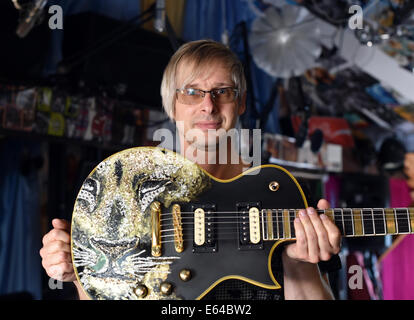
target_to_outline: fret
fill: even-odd
[[[386,224],[386,230],[387,234],[395,234],[397,233],[396,226],[395,217],[395,213],[393,209],[387,208],[386,210],[385,208]]]
[[[344,235],[349,236],[354,236],[354,225],[353,220],[352,209],[351,209],[346,208],[342,209],[342,214],[344,222],[344,231],[345,231]]]
[[[375,236],[376,233],[375,224],[374,213],[372,208],[370,208],[372,220],[373,232]]]
[[[364,234],[362,219],[361,209],[352,209],[354,221],[354,235],[357,236],[363,236]]]
[[[290,228],[291,238],[296,238],[294,224],[294,220],[296,216],[296,211],[295,209],[291,209],[290,211],[289,209],[289,214]]]
[[[289,211],[288,209],[284,209],[283,212],[283,225],[285,233],[285,239],[290,239],[291,237],[289,218]]]
[[[384,209],[378,208],[374,208],[373,211],[374,222],[375,234],[378,235],[385,235],[386,233],[385,224]]]
[[[285,238],[285,234],[283,222],[283,211],[284,210],[280,209],[278,210],[277,211],[277,219],[279,235],[279,239],[283,239]]]
[[[402,208],[403,209],[394,209],[396,217],[397,225],[397,230],[398,234],[406,234],[410,232],[408,212],[406,209]]]
[[[342,211],[343,210],[334,208],[333,211],[334,217],[334,221],[336,225],[340,231],[341,235],[345,235],[344,230],[344,223],[343,218]]]
[[[374,223],[373,219],[372,210],[371,209],[363,208],[362,210],[362,214],[364,231],[364,235],[373,235],[375,234],[374,227]]]

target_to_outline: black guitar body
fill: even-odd
[[[261,241],[260,245],[244,245],[240,243],[238,235],[242,232],[240,223],[231,224],[232,228],[229,227],[230,221],[240,221],[235,213],[242,208],[256,206],[260,209],[271,208],[295,208],[306,207],[306,204],[297,185],[286,172],[273,166],[258,168],[260,174],[245,175],[231,182],[221,182],[213,180],[211,189],[201,195],[197,202],[182,205],[183,211],[188,212],[194,211],[193,208],[205,205],[214,206],[218,213],[212,218],[216,222],[215,226],[216,250],[206,247],[203,253],[204,248],[198,249],[202,252],[185,253],[180,260],[171,265],[171,273],[166,281],[171,282],[177,294],[185,299],[195,299],[201,297],[200,288],[203,288],[203,296],[209,288],[214,286],[225,279],[234,278],[243,280],[265,288],[272,289],[280,288],[269,268],[271,254],[280,242],[270,241]],[[191,269],[192,280],[185,282],[180,279],[179,274],[182,269]],[[166,243],[165,248],[165,256],[175,255],[174,243]],[[281,187],[275,192],[270,190],[269,183],[273,181],[277,181]],[[220,215],[230,216],[229,212],[233,213],[234,219],[222,219],[224,223],[220,223],[221,219],[214,219]],[[185,242],[185,251],[193,251],[193,241]],[[191,239],[192,229],[184,232]],[[234,237],[228,240],[230,231]]]
[[[230,180],[219,180],[211,176],[195,164],[169,151],[156,148],[133,148],[118,153],[103,161],[86,179],[77,197],[72,220],[72,256],[77,277],[86,293],[93,299],[201,299],[219,283],[228,279],[238,279],[269,290],[280,288],[271,269],[273,251],[282,241],[294,238],[293,219],[295,212],[288,209],[307,208],[307,203],[301,187],[289,172],[275,165],[266,165],[250,169],[241,175]],[[174,207],[180,209],[175,214]],[[271,208],[286,208],[278,210]]]

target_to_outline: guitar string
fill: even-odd
[[[377,235],[384,234],[385,227],[378,231],[378,228],[374,228],[370,229],[365,229],[364,235],[374,235],[379,234]],[[235,234],[239,234],[240,235],[243,231],[232,229],[229,229],[225,230],[215,231],[214,234],[218,234],[219,235],[227,233]],[[385,234],[402,234],[407,233],[407,234],[411,233],[414,231],[410,231],[408,227],[406,227],[406,230],[397,232],[385,232]],[[341,235],[355,235],[354,230],[351,228],[346,228],[344,234]],[[164,237],[174,237],[177,235],[173,232],[171,233],[164,233],[159,236]],[[182,234],[189,233],[194,236],[194,229],[187,229],[186,232],[182,232]],[[274,234],[281,232],[285,229],[280,229],[278,230],[273,230]],[[294,232],[294,228],[289,229],[293,232]],[[262,230],[259,232],[262,233]]]
[[[341,216],[335,216],[334,218],[335,222],[358,222],[369,223],[370,221],[393,222],[401,223],[404,222],[408,223],[412,222],[410,218],[405,214],[398,215],[396,220],[391,221],[387,220],[384,220],[384,215],[375,215],[374,213],[374,217],[371,215],[357,217]],[[215,216],[210,218],[211,220],[209,221],[205,221],[209,218],[204,218],[205,223],[218,224],[239,224],[248,223],[250,220],[247,216],[244,220],[239,217],[225,217]],[[289,215],[288,217],[284,216],[280,216],[272,215],[272,224],[286,222],[287,219],[291,223],[299,217],[296,216],[293,217]],[[181,222],[178,224],[183,225],[194,224],[194,217],[182,217],[182,220],[186,220],[185,222]],[[171,221],[170,225],[174,226],[174,219],[172,218],[170,219],[160,219],[161,222],[164,222],[163,225],[169,225],[164,221]],[[257,218],[259,219],[262,224],[264,219],[266,224],[268,216],[261,216]],[[390,215],[387,217],[395,217],[395,215]],[[190,223],[186,221],[191,220]],[[227,220],[232,219],[234,220]],[[215,221],[220,220],[222,221]]]
[[[372,213],[372,212],[380,214],[385,213],[392,211],[391,215],[398,210],[401,211],[406,211],[403,213],[413,213],[409,211],[414,208],[331,208],[327,209],[314,209],[319,214],[332,212],[341,213],[341,212],[348,213],[353,213],[353,211],[358,211],[366,213]],[[279,209],[271,208],[263,208],[258,211],[264,211],[271,210],[272,212],[279,211],[279,212],[284,211],[290,211],[294,210],[296,212],[306,209],[302,208],[277,208]],[[247,213],[250,212],[246,210],[232,211],[220,211],[204,210],[205,212],[220,213],[238,213],[242,212]],[[194,214],[194,211],[179,211],[180,214]],[[172,214],[172,212],[160,213],[161,216],[168,215]],[[404,212],[399,212],[402,213]]]
[[[238,224],[234,222],[230,222],[234,227],[226,228],[221,226],[219,230],[215,230],[216,234],[221,236],[225,234],[230,234],[234,235],[236,234],[240,235],[241,230],[234,229]],[[364,230],[365,231],[363,235],[383,235],[383,233],[377,232],[379,226],[374,223],[367,225],[373,228],[370,230]],[[190,232],[190,237],[193,238],[194,232],[193,223],[185,223],[186,227],[183,228],[181,232],[187,237]],[[275,234],[279,234],[280,232],[284,232],[285,224],[284,226],[284,221],[277,221],[274,225],[276,224],[276,230],[273,230]],[[344,226],[345,228],[343,236],[351,235],[355,235],[355,230],[348,225],[349,226]],[[401,232],[395,233],[397,234],[412,233],[411,229],[411,225],[406,220],[405,227],[409,229],[405,232]],[[162,225],[162,227],[173,227],[173,229],[162,229],[161,227],[161,232],[170,232],[175,230],[173,225]],[[396,222],[394,226],[401,230],[402,225],[401,224],[402,221]],[[175,237],[175,233],[167,234],[164,233],[161,237]],[[384,231],[388,229],[385,224],[380,224]],[[289,229],[291,229],[291,224],[293,220],[289,219]],[[385,232],[385,234],[395,234],[394,232]],[[365,229],[367,226],[365,222],[363,225]],[[259,232],[262,233],[262,230],[259,226]],[[227,230],[232,232],[222,232]],[[361,219],[361,226],[363,221]],[[187,228],[189,224],[191,227]],[[385,222],[383,219],[380,221]],[[350,220],[346,221],[350,223]],[[352,232],[346,232],[352,230]]]
[[[218,235],[221,237],[217,240],[223,241],[221,240],[238,240],[241,238],[236,236],[235,237],[236,233],[223,233]],[[275,241],[280,240],[290,240],[295,239],[297,238],[292,236],[287,238],[283,237],[274,237],[271,239],[262,239],[262,237],[261,236],[261,240],[267,241],[268,240],[272,241],[275,240]],[[357,236],[355,237],[362,236],[383,236],[387,234],[378,234],[370,233],[368,234],[356,235],[352,234],[342,235],[343,236]],[[186,235],[188,236],[182,238],[183,241],[194,241],[194,238],[191,234],[190,236]],[[161,243],[175,242],[175,238],[174,240],[161,240]],[[400,234],[410,234],[410,232],[400,232],[402,233],[397,233]],[[230,235],[233,237],[228,237],[226,236]],[[394,233],[389,233],[392,234]]]
[[[374,220],[383,220],[384,214],[368,214],[361,217],[352,216],[348,216],[344,215],[344,221],[367,220],[372,220],[372,216],[374,216]],[[213,216],[209,217],[204,217],[203,220],[210,219],[234,219],[239,222],[241,222],[241,219],[250,220],[249,216],[244,217],[232,216]],[[414,219],[414,216],[411,215],[410,217],[406,214],[401,213],[396,215],[393,214],[385,215],[385,217],[393,217],[397,216],[399,218]],[[272,215],[273,220],[280,220],[278,219],[285,220],[287,216],[278,215]],[[194,220],[194,215],[189,217],[181,217],[182,220]],[[176,219],[173,217],[171,218],[165,218],[159,220],[161,221],[173,221]],[[342,215],[335,215],[334,218],[342,221]],[[294,220],[299,215],[294,215],[296,216],[292,218],[290,214],[288,218]],[[262,216],[267,220],[267,215]],[[263,217],[260,215],[260,220]]]
[[[357,217],[336,215],[333,217],[328,217],[332,222],[332,218],[336,222],[354,222],[358,222],[381,221],[390,222],[395,221],[400,222],[403,220],[413,222],[414,217],[406,214],[390,215],[375,214],[373,215],[366,215]],[[250,217],[232,217],[214,216],[212,217],[204,217],[205,223],[207,223],[207,219],[211,219],[209,223],[242,223],[250,221]],[[288,217],[279,215],[272,215],[271,217],[274,224],[278,221],[285,221],[288,219],[293,222],[296,218],[300,217],[296,215],[292,217],[290,214]],[[186,221],[197,219],[192,216],[190,217],[181,217],[182,222],[180,224],[184,224],[193,223]],[[165,218],[159,220],[164,223],[169,221],[174,222],[175,218]],[[265,220],[266,223],[269,216],[266,215],[258,217],[261,220]],[[388,218],[398,218],[396,219],[392,219],[392,221]]]
[[[352,220],[344,219],[344,223],[360,222],[364,227],[365,229],[372,226],[372,234],[380,227],[386,230],[386,221],[383,219],[376,219],[367,221],[362,219],[356,219]],[[215,225],[221,225],[220,230],[218,230],[218,233],[224,233],[221,231],[228,230],[233,230],[232,233],[240,233],[240,230],[234,230],[241,222],[236,220],[237,221],[219,222],[209,222],[210,224]],[[288,221],[282,220],[273,221],[273,226],[276,226],[277,230],[272,230],[277,233],[280,229],[285,228],[285,223],[289,222],[289,228],[291,228],[291,225],[295,218],[293,217],[289,217]],[[162,224],[161,229],[162,236],[175,236],[174,230],[174,225],[170,224]],[[411,225],[408,220],[401,221],[395,220],[395,226],[401,229],[401,227],[408,227],[409,231],[411,229]],[[185,227],[181,232],[187,232],[191,231],[194,232],[194,222],[180,223],[185,226],[191,226],[191,228]],[[345,230],[350,229],[354,230],[354,227],[349,226],[344,226]],[[382,222],[380,226],[374,223],[379,221]],[[222,225],[231,225],[229,229]],[[164,234],[167,232],[174,232],[171,234]],[[341,223],[342,219],[336,222]],[[173,229],[164,229],[169,227]],[[371,234],[371,233],[367,232],[367,234]],[[372,222],[372,224],[369,223]],[[214,231],[217,232],[217,230]]]
[[[215,232],[215,234],[219,235],[228,234],[239,234],[240,236],[240,232],[236,230],[227,229],[230,231],[228,232],[223,232],[223,230],[219,232]],[[364,235],[383,235],[383,233],[379,233],[379,232],[374,233],[374,230],[369,230],[373,232],[369,232],[365,230],[366,232],[365,231]],[[173,233],[171,234],[164,234],[160,236],[162,237],[173,237],[177,236]],[[407,232],[389,233],[388,232],[385,234],[402,234],[406,233],[408,234],[413,232],[405,231]],[[342,234],[343,236],[350,235],[356,235],[352,232],[353,233],[349,232],[351,233]],[[191,232],[191,237],[194,233],[194,230],[186,230],[188,231],[187,233]],[[274,229],[274,233],[278,233],[278,231]]]
[[[414,213],[410,212],[380,212],[376,211],[378,212],[358,212],[358,214],[363,215],[376,215],[380,216],[387,215],[389,216],[402,215],[414,217]],[[242,213],[246,215],[246,217],[249,212],[247,211],[214,211],[210,213],[219,214],[224,214],[229,213],[238,214]],[[345,212],[345,210],[342,214],[342,212],[316,212],[319,214],[331,215],[330,214],[340,215],[344,214],[345,215],[351,215],[355,216],[355,213],[351,212]],[[193,212],[180,212],[181,216],[193,216],[196,214]],[[272,214],[279,215],[279,214],[283,214],[285,212],[276,212],[272,209]],[[165,215],[173,216],[173,213],[166,213],[159,215],[162,216],[167,216]],[[289,214],[293,213],[297,214],[300,212],[296,211],[294,212],[290,211]],[[236,215],[232,215],[234,216],[227,216],[230,217],[239,217]],[[266,210],[263,214],[267,214]],[[222,216],[214,216],[217,217],[224,217]],[[171,218],[165,218],[168,219],[172,219],[173,217]],[[262,215],[262,212],[258,213]],[[291,209],[289,210],[293,210],[295,209]],[[207,214],[208,216],[208,211]]]
[[[403,223],[411,224],[414,222],[405,215],[401,215],[391,221],[386,219],[384,220],[383,216],[378,216],[373,218],[372,216],[366,217],[360,217],[356,218],[348,217],[335,217],[334,220],[330,219],[332,222],[339,223],[345,222],[348,223],[362,223],[367,224],[371,222],[398,223],[398,224]],[[229,221],[221,220],[219,217],[212,217],[210,221],[205,221],[205,224],[209,223],[213,225],[228,224],[238,224],[249,223],[249,218],[244,222],[236,217],[228,218],[223,219],[234,219]],[[291,223],[295,221],[299,217],[280,217],[272,216],[272,222],[273,224],[290,222]],[[190,225],[194,224],[193,218],[188,218],[187,217],[187,221],[183,222],[179,223],[179,225]],[[265,217],[259,217],[260,221],[259,223],[263,225],[263,218],[266,224],[268,224],[266,215]],[[163,225],[168,225],[168,223],[163,223]],[[170,223],[171,227],[175,225]],[[161,220],[161,222],[165,222],[165,220]],[[188,220],[192,220],[189,223]],[[222,221],[214,221],[216,220],[220,220]],[[203,218],[205,220],[208,218]],[[172,220],[171,218],[167,220]]]
[[[297,238],[292,236],[288,238],[280,237],[274,237],[271,239],[262,239],[261,237],[261,240],[267,241],[271,241],[276,240],[274,241],[281,240],[292,240]],[[239,240],[239,237],[234,237],[234,233],[228,233],[225,235],[232,235],[232,237],[223,237],[223,235],[221,235],[219,240]],[[348,235],[342,235],[345,236],[353,236],[357,237],[362,236],[383,236],[387,234],[366,234],[358,235],[350,234]],[[194,241],[194,237],[190,236],[191,237],[185,237],[181,239],[184,241]],[[169,243],[175,242],[175,240],[161,240],[161,243]],[[410,234],[409,232],[405,232],[403,233],[398,233],[401,234]]]
[[[384,217],[390,217],[397,218],[391,222],[393,222],[400,227],[400,223],[405,223],[411,230],[410,219],[412,218],[408,208],[393,208],[391,213],[383,209],[364,209],[366,208],[357,209],[345,208],[341,209],[334,208],[326,210],[320,209],[315,210],[318,214],[323,213],[327,215],[334,215],[329,219],[333,219],[335,223],[362,223],[366,229],[366,224],[371,222],[372,224],[373,231],[379,227],[375,222],[382,222],[385,224],[390,221],[384,219]],[[281,224],[284,228],[284,223],[288,223],[291,224],[297,217],[298,211],[303,209],[262,209],[265,211],[260,214],[261,222],[259,223],[263,224],[263,219],[268,218],[266,210],[272,210],[272,224],[277,226]],[[232,232],[226,234],[239,234],[240,231],[234,230],[234,228],[224,228],[223,224],[237,225],[243,223],[240,218],[248,220],[247,216],[241,217],[237,215],[227,216],[218,216],[211,217],[213,221],[207,222],[213,225],[222,225],[220,234],[223,235],[223,230],[233,230]],[[194,212],[180,212],[181,215],[181,219],[188,219],[193,220],[190,222],[181,222],[180,225],[194,225]],[[160,237],[175,237],[175,233],[169,234],[164,234],[167,232],[175,232],[174,225],[163,224],[164,227],[173,227],[173,229],[161,229],[161,233],[165,233]],[[234,213],[239,214],[241,213],[247,215],[248,211],[216,211],[215,214],[222,213]],[[160,219],[163,222],[176,219],[172,213],[165,213],[161,216],[170,215],[172,217]],[[359,217],[353,216],[352,214],[354,210],[358,210],[360,215]],[[232,219],[234,221],[215,221],[215,220]],[[190,231],[194,232],[194,228],[186,228],[186,231]],[[288,217],[285,216],[286,210],[288,211]],[[385,225],[381,224],[381,225],[385,230]],[[273,231],[279,233],[279,229]],[[291,214],[295,214],[292,218]],[[402,222],[401,218],[405,219]]]

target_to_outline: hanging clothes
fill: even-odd
[[[21,156],[24,149],[29,157],[36,152],[37,143],[12,140],[3,143],[0,147],[1,157],[0,164],[0,295],[19,293],[30,294],[33,299],[41,299],[42,289],[41,279],[42,275],[40,253],[41,244],[38,187],[35,171],[30,169],[30,161],[23,169]]]

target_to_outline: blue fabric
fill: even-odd
[[[34,299],[41,299],[42,291],[42,278],[41,259],[39,253],[41,245],[38,184],[37,186],[37,178],[34,174],[24,177],[19,170],[21,151],[23,147],[33,151],[36,147],[33,143],[22,143],[15,142],[3,144],[1,148],[0,171],[0,295],[21,292],[29,292]]]
[[[218,41],[222,41],[222,34],[227,28],[230,37],[238,23],[245,21],[249,33],[251,23],[256,17],[247,0],[211,0],[207,1],[203,0],[192,0],[186,2],[182,36],[185,41],[191,41],[201,39],[210,39]],[[251,73],[256,103],[256,108],[259,113],[263,110],[264,105],[266,104],[276,80],[257,67],[252,60],[251,69]],[[268,132],[279,133],[280,128],[278,118],[278,101],[276,101],[274,107],[268,117],[268,121],[263,129]],[[260,2],[256,3],[258,10],[264,8]],[[250,119],[251,124],[250,128],[254,128],[254,119]],[[235,52],[239,54],[242,60],[243,52]],[[225,19],[222,18],[225,11]]]

